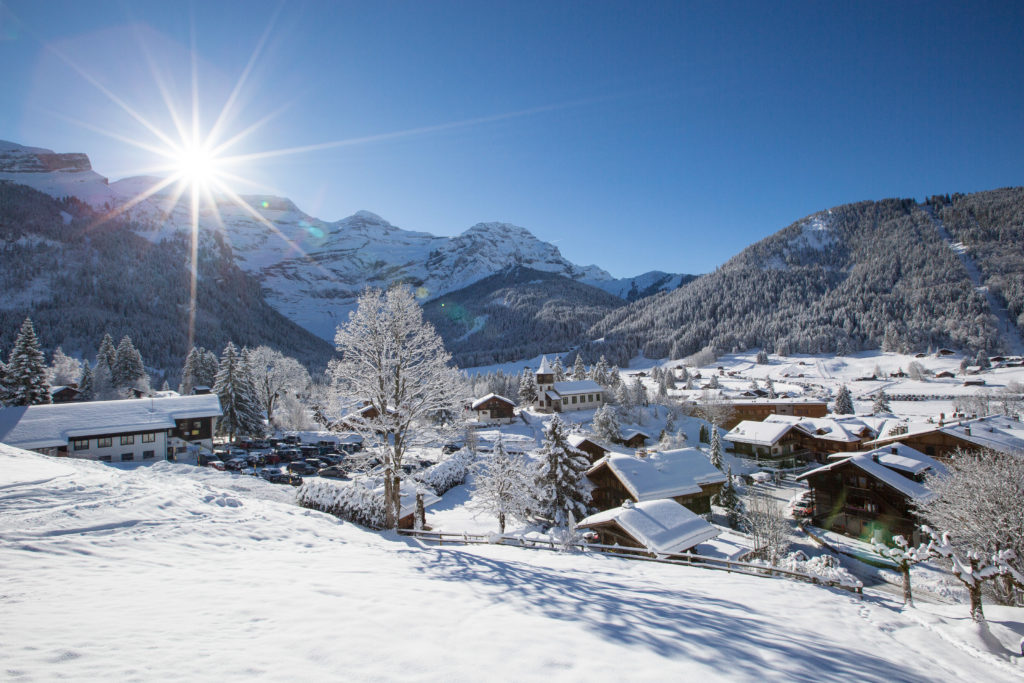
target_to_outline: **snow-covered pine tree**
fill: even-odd
[[[220,399],[223,414],[218,425],[218,431],[234,440],[236,436],[244,434],[254,434],[262,431],[256,405],[245,365],[232,342],[228,342],[223,353],[213,389]]]
[[[608,442],[615,443],[619,442],[621,438],[621,428],[614,409],[609,404],[604,404],[595,411],[592,423],[592,428],[595,434],[598,438]]]
[[[629,388],[624,382],[620,382],[618,386],[615,390],[614,397],[621,414],[627,414],[634,409],[633,395]]]
[[[687,367],[685,365],[680,367],[680,371],[681,370],[679,379],[682,381],[687,382],[689,381],[690,377]]]
[[[750,387],[751,391],[758,391],[760,388],[759,384],[756,378],[752,378],[751,381]]]
[[[572,379],[576,381],[580,381],[587,378],[587,373],[586,368],[583,362],[582,357],[578,352],[574,364]]]
[[[505,534],[506,524],[509,520],[527,521],[530,509],[534,504],[533,469],[529,461],[522,455],[509,455],[499,435],[490,458],[477,462],[474,467],[474,485],[471,497],[470,507],[479,511],[497,516],[500,534]]]
[[[700,443],[709,443],[709,434],[707,425],[701,424],[699,429],[699,433],[698,437]]]
[[[728,467],[727,478],[722,488],[715,497],[715,504],[726,511],[726,517],[728,526],[733,529],[737,529],[743,514],[743,505],[734,485],[731,467]]]
[[[608,377],[609,369],[607,361],[604,355],[601,355],[598,361],[591,367],[590,374],[590,378],[602,386],[606,386],[609,384]]]
[[[93,400],[111,400],[119,397],[111,379],[111,372],[108,365],[104,362],[98,360],[93,369],[93,378],[92,382],[93,388]]]
[[[766,390],[768,393],[768,398],[776,398],[777,396],[772,378],[768,377],[766,380]]]
[[[87,361],[84,362],[81,376],[78,388],[80,392],[80,396],[83,401],[90,401],[94,399],[94,380],[93,371],[91,366]]]
[[[120,341],[115,353],[115,360],[112,369],[112,382],[117,389],[129,388],[142,388],[144,384],[148,389],[148,377],[140,354],[129,336],[125,335]]]
[[[554,381],[566,381],[566,374],[560,356],[555,356],[555,359],[551,367],[553,374]]]
[[[201,361],[198,365],[195,377],[196,385],[201,386],[212,387],[216,380],[216,376],[219,370],[219,360],[217,356],[213,351],[200,348],[201,356]]]
[[[102,339],[97,352],[96,360],[97,364],[101,363],[106,366],[112,382],[113,381],[115,362],[116,364],[116,349],[109,333],[106,333]]]
[[[872,414],[876,414],[891,413],[892,411],[889,401],[889,397],[884,390],[880,390],[874,398],[872,409]]]
[[[3,383],[5,388],[4,403],[10,406],[26,406],[51,403],[50,388],[46,378],[47,368],[44,355],[40,349],[31,319],[26,318],[22,325],[9,356]]]
[[[708,387],[711,389],[720,389],[720,383],[717,374],[712,374]]]
[[[717,425],[712,424],[710,429],[711,433],[709,452],[709,457],[711,464],[721,471],[724,464],[722,453],[722,447],[719,432]]]
[[[834,410],[835,414],[842,415],[854,414],[854,408],[851,393],[847,387],[844,384],[838,391]]]
[[[756,362],[759,364],[768,364],[768,355],[765,349],[761,349],[758,353],[756,357]]]
[[[612,366],[609,371],[607,377],[607,386],[616,389],[621,382],[621,373],[618,366]]]
[[[538,401],[538,388],[535,376],[528,368],[524,368],[523,372],[520,378],[518,393],[520,405],[524,407],[533,406]]]
[[[632,400],[634,405],[638,407],[647,406],[649,403],[647,392],[645,387],[640,377],[638,376],[634,378],[631,388]]]
[[[202,361],[200,350],[193,346],[189,352],[183,365],[181,382],[179,386],[179,392],[183,395],[190,395],[197,384],[196,379],[197,372],[201,372],[200,365]]]
[[[979,350],[976,356],[975,363],[978,366],[983,369],[987,369],[991,368],[991,364],[988,356],[983,350]]]
[[[583,452],[573,447],[568,441],[569,434],[564,424],[557,414],[550,419],[544,431],[543,445],[540,451],[536,482],[536,498],[535,517],[556,527],[565,527],[569,522],[571,515],[579,519],[587,514],[587,495],[584,476],[589,464]]]

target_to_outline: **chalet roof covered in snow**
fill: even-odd
[[[805,397],[777,397],[775,398],[753,398],[737,400],[731,400],[729,404],[740,406],[787,404],[798,404],[827,405],[826,401],[820,399],[816,399]]]
[[[860,418],[853,416],[819,418],[773,414],[766,417],[763,422],[768,422],[792,425],[803,432],[818,439],[847,443],[854,443],[863,439],[862,433],[873,437],[876,433],[876,429]]]
[[[678,502],[668,499],[658,499],[621,506],[589,516],[577,524],[577,528],[586,528],[615,523],[642,545],[655,553],[667,555],[680,553],[719,535],[720,531]]]
[[[576,434],[569,434],[568,441],[574,448],[578,448],[583,443],[588,441],[598,447],[606,451],[612,450],[595,438],[582,434],[574,433]]]
[[[836,461],[798,476],[798,480],[805,479],[819,473],[830,471],[849,463],[911,499],[925,502],[934,498],[934,493],[924,485],[899,472],[918,477],[926,472],[944,474],[947,470],[942,464],[930,457],[904,444],[900,444],[867,451],[829,456]]]
[[[786,421],[782,422],[756,421],[744,420],[738,424],[724,436],[725,440],[756,445],[773,446],[795,427],[791,422]]]
[[[553,387],[556,392],[562,396],[602,392],[603,388],[596,381],[590,380],[579,380],[575,381],[554,382]]]
[[[596,461],[587,474],[603,466],[608,466],[635,499],[640,502],[651,500],[696,494],[701,492],[701,486],[725,482],[726,476],[712,465],[704,453],[694,448],[685,448],[668,451],[654,452],[642,458],[617,452],[611,452]]]
[[[218,396],[214,394],[200,395],[57,404],[7,408],[0,410],[0,442],[26,449],[65,447],[72,438],[174,428],[175,420],[222,416],[222,412]]]
[[[488,401],[492,399],[497,399],[510,405],[515,406],[515,402],[503,396],[494,393],[490,393],[485,396],[473,402],[471,408],[476,409],[483,405]]]
[[[937,432],[951,436],[983,448],[987,448],[1007,453],[1017,452],[1024,453],[1024,423],[1006,416],[990,416],[940,425],[931,423],[918,423],[909,425],[906,433],[894,434],[879,438],[866,444],[870,446],[880,446],[915,436]]]

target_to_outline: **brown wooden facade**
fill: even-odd
[[[955,436],[935,429],[935,431],[913,434],[902,435],[898,438],[892,439],[885,442],[897,441],[907,445],[927,455],[943,460],[949,460],[957,449],[972,450],[980,450],[978,445]]]
[[[514,410],[515,404],[511,401],[498,396],[492,396],[482,403],[473,407],[473,409],[482,420],[512,420],[515,416]]]
[[[610,451],[589,438],[585,438],[574,446],[584,453],[588,459],[591,465],[604,456]]]
[[[916,536],[918,523],[911,510],[911,500],[904,494],[872,476],[855,465],[846,462],[826,471],[810,473],[806,477],[813,494],[813,520],[816,525],[836,532],[867,540],[878,534],[888,540],[893,534],[900,534],[916,543]]]
[[[733,401],[731,405],[733,413],[730,419],[721,426],[727,429],[731,429],[744,420],[762,421],[767,417],[774,414],[807,417],[825,417],[827,413],[827,403],[823,401],[789,402],[741,401]]]

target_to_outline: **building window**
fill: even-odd
[[[142,459],[154,459],[155,457],[155,451],[153,450],[145,450],[142,454]]]
[[[201,426],[201,421],[193,421],[192,426],[193,424],[193,429],[199,429]]]
[[[112,447],[112,438],[110,437],[97,438],[97,447],[99,448]]]
[[[141,439],[142,443],[151,443],[155,442],[156,437],[156,433],[147,433],[142,435]]]
[[[121,456],[121,461],[130,461],[134,460],[134,454],[132,453],[123,453]]]
[[[124,435],[120,437],[120,445],[134,445],[134,435]]]
[[[571,398],[571,402],[572,404],[576,404],[577,402],[577,398],[576,396],[572,396]]]
[[[562,399],[562,403],[563,405],[567,405],[569,404],[569,400],[568,397],[563,397]]]
[[[99,457],[99,460],[103,462],[111,462],[111,456],[109,455],[104,455]]]
[[[72,441],[72,448],[76,451],[87,450],[89,446],[89,439],[77,439]]]

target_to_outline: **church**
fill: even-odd
[[[564,381],[555,381],[553,371],[549,365],[545,355],[536,373],[536,381],[538,389],[538,398],[535,407],[538,411],[547,412],[564,412],[568,411],[594,409],[604,404],[603,388],[596,382],[592,380]]]

